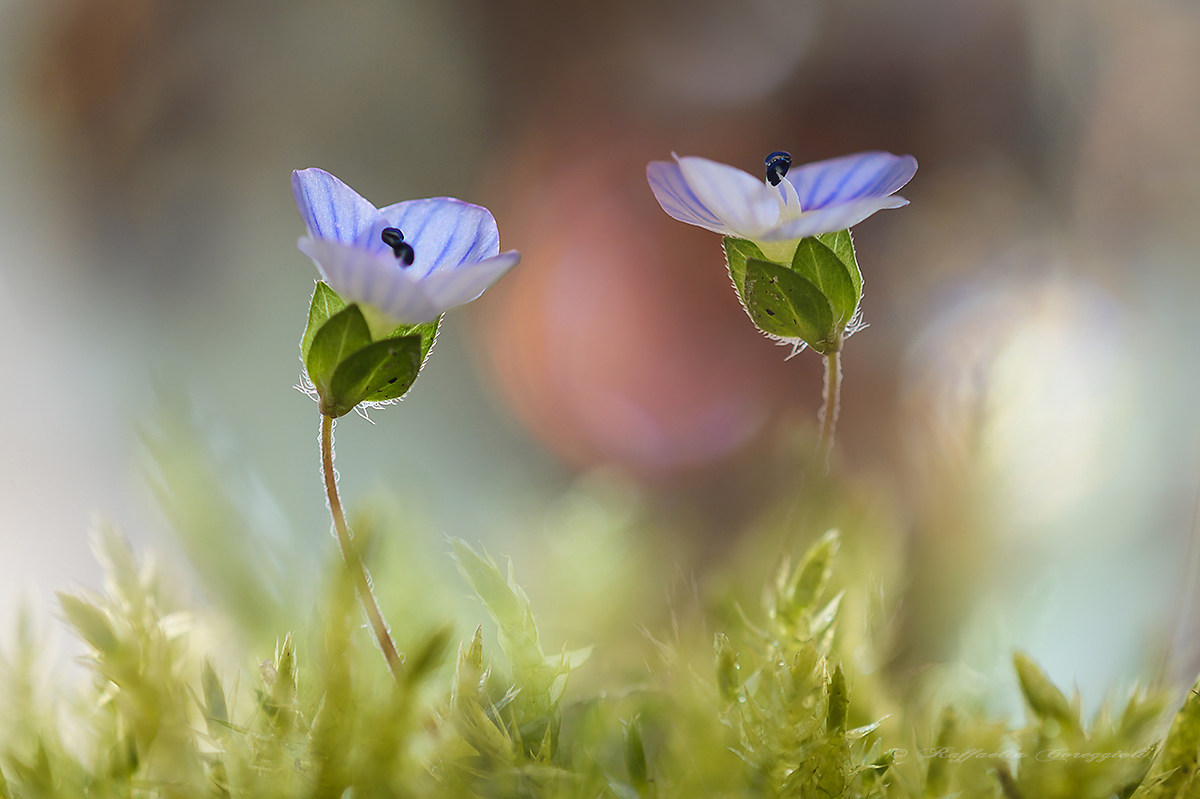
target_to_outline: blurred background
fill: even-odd
[[[703,155],[758,173],[765,153],[787,148],[799,163],[871,148],[916,155],[921,169],[903,193],[912,205],[877,215],[855,229],[869,328],[849,342],[836,467],[842,510],[869,503],[899,580],[894,668],[944,661],[1007,684],[1010,649],[1028,649],[1055,679],[1093,695],[1157,668],[1165,650],[1173,677],[1194,675],[1196,502],[1200,483],[1200,314],[1200,6],[1184,0],[908,0],[677,0],[564,3],[547,0],[258,0],[0,0],[0,338],[6,343],[0,444],[0,619],[7,627],[21,601],[52,610],[51,590],[99,582],[86,537],[93,513],[115,520],[139,545],[170,549],[172,538],[146,481],[145,437],[167,407],[185,407],[229,494],[253,509],[276,547],[322,562],[331,547],[318,476],[316,406],[292,388],[315,269],[293,246],[302,229],[288,186],[291,169],[321,165],[378,205],[444,193],[489,206],[523,264],[475,304],[451,313],[426,371],[404,404],[338,426],[339,465],[348,504],[385,490],[425,526],[436,548],[448,533],[515,555],[533,594],[563,575],[537,565],[560,544],[546,514],[582,475],[622,475],[673,534],[638,579],[718,563],[766,505],[788,501],[800,509],[795,534],[807,541],[841,518],[820,506],[803,462],[814,435],[822,366],[809,352],[794,358],[753,331],[728,284],[717,236],[668,219],[645,185],[644,164],[672,153]]]

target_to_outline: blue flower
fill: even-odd
[[[677,220],[725,235],[754,241],[770,260],[789,261],[799,239],[849,228],[880,210],[901,207],[909,201],[893,195],[914,176],[918,164],[911,155],[897,156],[886,152],[871,151],[820,161],[790,169],[791,157],[783,152],[772,153],[767,159],[766,180],[761,180],[737,168],[703,158],[674,156],[674,161],[655,161],[647,165],[647,178],[654,195],[666,213]]]
[[[520,261],[518,251],[499,252],[499,235],[494,218],[486,208],[447,197],[410,200],[378,209],[333,175],[315,167],[293,172],[292,185],[299,212],[307,227],[307,234],[299,239],[298,248],[310,257],[329,286],[347,301],[379,311],[391,325],[428,323],[449,309],[475,299]]]

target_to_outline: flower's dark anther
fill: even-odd
[[[394,255],[403,265],[407,266],[412,265],[415,259],[415,253],[411,245],[404,241],[404,235],[399,229],[390,227],[384,229],[381,233],[381,238],[384,243],[392,248]]]
[[[769,154],[765,160],[766,170],[766,179],[773,186],[778,185],[782,179],[787,173],[792,163],[792,158],[789,152],[783,151],[776,151]]]

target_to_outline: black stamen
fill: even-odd
[[[783,151],[776,151],[769,154],[765,160],[766,170],[766,179],[773,186],[778,185],[782,179],[787,173],[792,163],[792,159],[790,153]]]
[[[381,233],[381,238],[384,243],[392,248],[394,256],[404,265],[408,266],[412,265],[415,259],[415,253],[411,245],[404,241],[404,235],[399,229],[390,227],[384,229]]]

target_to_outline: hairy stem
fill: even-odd
[[[821,430],[817,451],[828,473],[829,469],[840,405],[840,394],[842,375],[840,357],[840,348],[834,348],[824,353],[824,389],[823,402],[819,417]]]
[[[403,664],[375,598],[369,575],[360,555],[354,546],[351,533],[346,521],[337,490],[333,456],[333,417],[322,415],[320,439],[324,480],[328,502],[342,556],[355,587],[356,591],[389,669],[397,683],[401,683]]]

